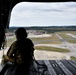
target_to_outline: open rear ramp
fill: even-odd
[[[76,60],[37,60],[37,62],[35,62],[31,65],[29,72],[30,75],[76,75]],[[0,65],[0,71],[2,71],[4,66],[3,65]],[[9,68],[7,68],[7,70],[5,72],[7,72]],[[9,65],[8,67],[10,67],[12,64]],[[11,72],[10,70],[9,72]],[[6,73],[5,75],[7,75]],[[37,63],[37,62],[39,62]],[[6,66],[7,67],[7,66]],[[4,71],[3,71],[4,72]],[[12,71],[13,72],[13,71]]]

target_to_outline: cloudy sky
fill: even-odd
[[[23,2],[18,4],[13,8],[11,15],[10,26],[28,26],[26,27],[31,26],[62,26],[67,25],[65,26],[75,25],[76,27],[76,3],[74,2],[67,2],[61,3],[63,2],[59,3],[33,3],[27,2]]]

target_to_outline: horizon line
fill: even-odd
[[[55,27],[55,26],[8,26],[11,27]],[[63,25],[59,26],[57,24],[56,27],[60,27],[66,26],[64,27],[69,26],[69,27],[72,26],[76,26],[76,25],[70,25],[71,26],[68,25]]]

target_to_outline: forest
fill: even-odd
[[[27,30],[42,30],[47,32],[48,33],[52,33],[62,31],[76,31],[76,26],[35,26],[31,27],[23,27]],[[12,32],[14,31],[18,28],[20,27],[9,27],[9,29],[7,29],[7,31]]]

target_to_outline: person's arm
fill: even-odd
[[[8,50],[7,55],[4,56],[5,59],[9,61],[14,62],[15,59],[14,58],[15,47],[13,46],[16,44],[13,43]]]
[[[10,61],[10,62],[14,62],[16,60],[13,58],[11,58],[6,55],[3,56],[5,62]]]
[[[12,58],[14,56],[15,46],[14,48],[14,43],[13,43],[8,50],[7,55],[8,57]]]

